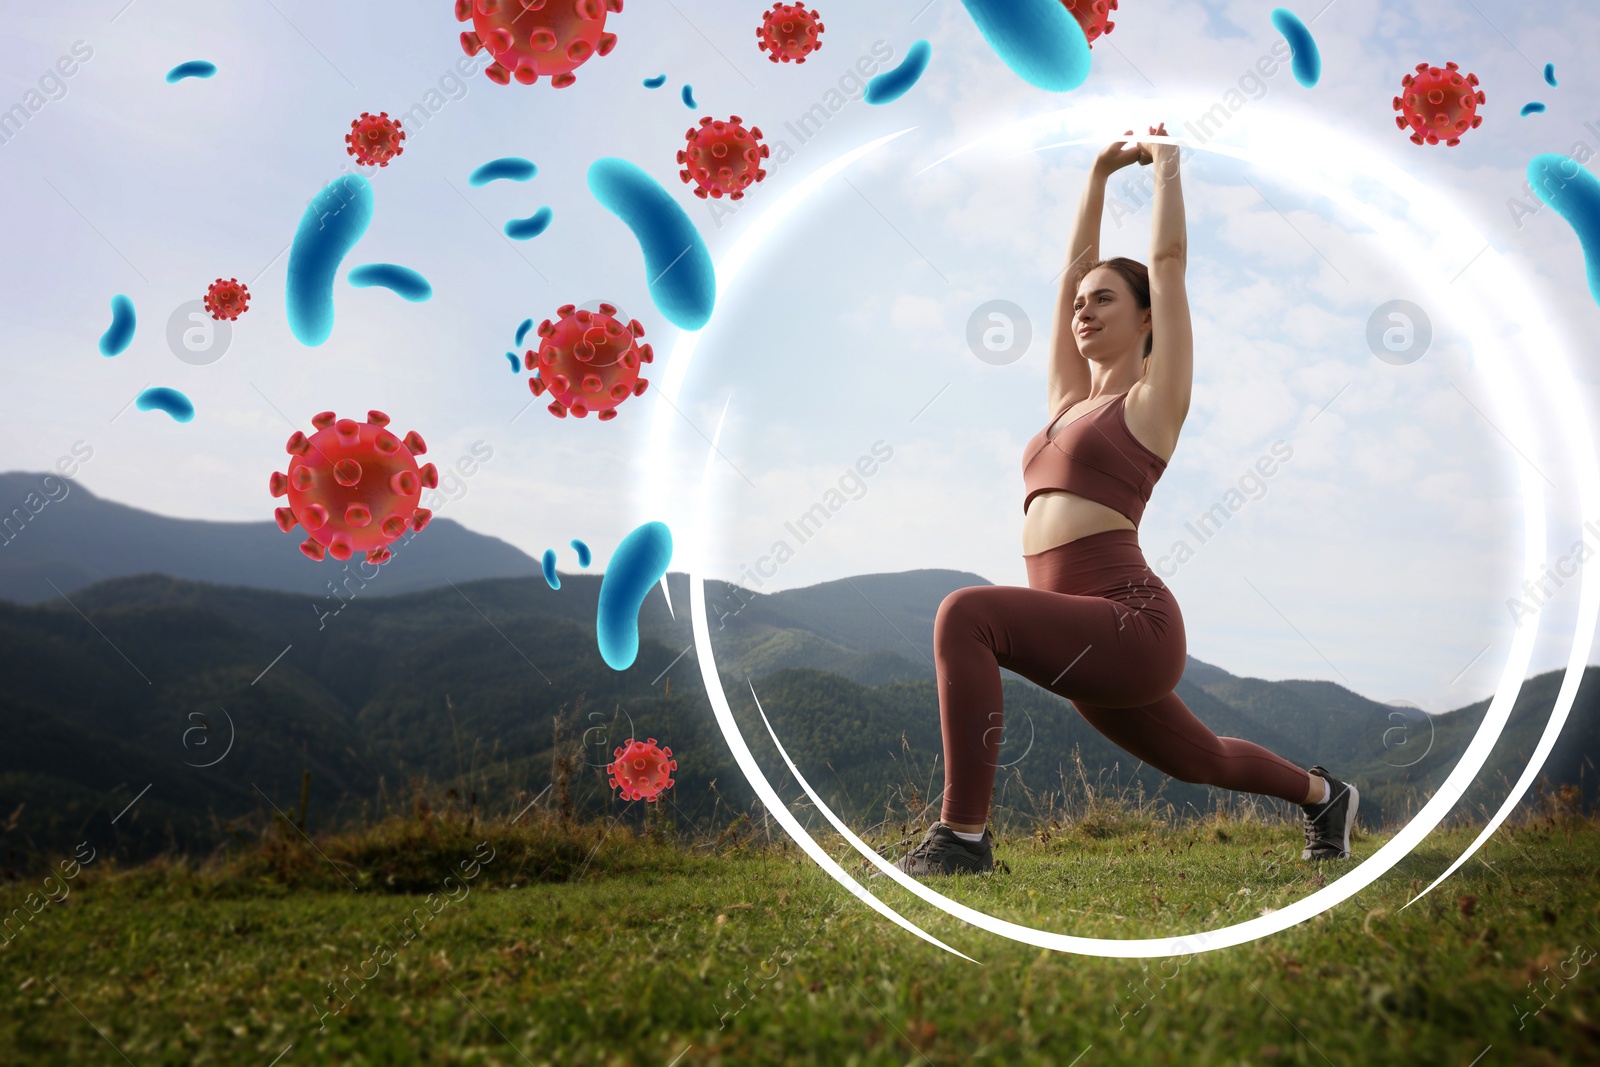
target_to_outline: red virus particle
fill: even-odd
[[[269,488],[274,497],[288,496],[289,506],[276,508],[275,519],[285,533],[301,523],[310,535],[299,547],[311,560],[322,561],[327,554],[340,562],[363,550],[369,563],[381,564],[392,556],[388,546],[410,529],[421,531],[431,519],[432,511],[418,506],[421,489],[437,487],[439,477],[433,462],[419,468],[413,457],[427,452],[423,439],[413,430],[402,441],[385,428],[390,420],[383,412],[372,410],[364,423],[338,418],[331,410],[312,417],[317,432],[309,438],[297,430],[289,439],[285,449],[292,457],[287,474],[273,472]]]
[[[686,185],[693,181],[695,194],[702,199],[728,196],[735,201],[742,198],[746,187],[765,178],[768,174],[760,165],[762,159],[770,157],[770,147],[761,143],[762,133],[759,127],[747,129],[738,115],[732,115],[727,122],[703,116],[699,129],[692,127],[686,132],[687,148],[677,153],[677,162],[687,167],[679,172]]]
[[[616,34],[604,31],[608,13],[621,13],[624,0],[457,0],[455,10],[459,22],[471,20],[474,29],[460,34],[462,49],[473,57],[486,47],[495,60],[485,71],[490,80],[505,86],[513,77],[521,84],[534,84],[542,74],[549,77],[555,89],[570,86],[577,80],[572,72],[596,54],[606,57],[616,45]]]
[[[629,737],[625,745],[614,749],[614,761],[605,768],[610,775],[609,786],[620,789],[624,799],[656,802],[662,792],[676,784],[669,774],[678,768],[677,760],[671,759],[671,748],[658,748],[654,737],[642,743]]]
[[[1114,28],[1115,23],[1110,20],[1110,14],[1117,9],[1118,0],[1062,0],[1063,5],[1074,15],[1092,48],[1093,42],[1104,34],[1109,34]]]
[[[390,161],[404,152],[402,142],[407,138],[398,120],[389,118],[385,111],[375,116],[363,111],[360,117],[351,123],[352,132],[346,135],[347,153],[355,157],[360,165],[386,167]]]
[[[1443,69],[1421,61],[1412,73],[1406,74],[1402,81],[1405,95],[1393,97],[1393,110],[1402,112],[1394,118],[1400,130],[1412,129],[1410,140],[1416,144],[1437,144],[1443,137],[1447,146],[1457,145],[1463,132],[1480,126],[1483,118],[1476,113],[1478,105],[1486,102],[1484,91],[1472,88],[1480,84],[1476,74],[1460,75],[1457,62],[1448,62]]]
[[[208,289],[204,299],[204,306],[215,320],[235,320],[248,309],[250,296],[247,286],[232,278],[225,280],[218,278]]]
[[[533,395],[541,397],[548,388],[553,398],[547,410],[564,419],[568,413],[580,418],[596,411],[601,422],[616,418],[616,408],[631,396],[643,395],[649,382],[639,376],[641,364],[654,362],[650,344],[638,345],[637,338],[644,336],[644,327],[635,318],[625,326],[615,317],[617,307],[601,302],[598,313],[577,309],[571,303],[558,309],[556,324],[547,318],[539,327],[540,348],[525,352],[524,368],[538,372],[528,383]]]
[[[757,30],[760,50],[767,52],[772,63],[784,62],[805,63],[807,55],[821,48],[820,36],[825,29],[816,10],[807,11],[802,4],[775,3],[769,12],[765,13],[763,23]]]

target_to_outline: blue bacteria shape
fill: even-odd
[[[597,611],[597,638],[602,659],[614,670],[625,670],[635,662],[639,646],[638,616],[645,597],[665,574],[672,556],[672,538],[669,528],[661,522],[647,522],[629,533],[618,546],[602,579]]]
[[[1273,25],[1289,44],[1292,51],[1291,69],[1298,83],[1307,88],[1315,87],[1320,80],[1321,68],[1320,52],[1310,31],[1293,12],[1281,7],[1273,10],[1270,17]]]
[[[1546,105],[1541,102],[1534,101],[1526,104],[1520,109],[1520,117],[1525,117],[1531,114],[1543,113],[1547,110]]]
[[[370,182],[360,175],[350,174],[333,180],[312,199],[304,212],[292,244],[287,271],[286,309],[289,325],[296,339],[308,347],[318,347],[330,337],[334,320],[333,288],[336,275],[346,255],[366,232],[373,216],[373,199]]]
[[[164,80],[170,85],[189,78],[209,79],[215,75],[217,71],[216,65],[208,61],[194,60],[179,64],[167,72]]]
[[[519,373],[523,368],[522,360],[513,352],[504,353],[510,362],[513,373]]]
[[[1553,63],[1547,63],[1544,68],[1543,72],[1544,80],[1552,87],[1557,87],[1557,82],[1555,76]]]
[[[657,89],[663,86],[667,79],[665,73],[657,76],[643,80],[643,84],[646,88],[653,89]]]
[[[136,399],[135,404],[139,411],[159,410],[166,413],[178,423],[187,423],[193,420],[195,412],[192,402],[180,391],[165,387],[153,387],[143,390]]]
[[[1092,64],[1088,40],[1076,19],[1059,0],[961,0],[984,39],[1000,59],[1017,75],[1036,87],[1049,91],[1064,92],[1076,89],[1086,80]]]
[[[577,552],[579,560],[580,566],[586,568],[590,566],[592,558],[592,554],[590,548],[581,540],[575,539],[570,542],[572,548]]]
[[[681,98],[686,107],[696,110],[698,106],[695,100],[693,93],[692,85],[685,83],[681,92]]]
[[[1540,200],[1555,209],[1573,229],[1578,238],[1584,254],[1588,283],[1592,298],[1600,305],[1600,179],[1570,157],[1553,153],[1543,153],[1533,158],[1527,169],[1528,183]]]
[[[561,583],[556,571],[556,552],[552,549],[547,549],[543,554],[541,562],[543,575],[547,583],[552,590],[559,590]]]
[[[525,182],[537,175],[537,166],[523,157],[501,157],[484,164],[472,171],[468,179],[470,186],[481,187],[497,180],[506,180]]]
[[[515,339],[515,344],[520,347],[523,343],[526,336],[533,326],[533,318],[526,318],[519,326],[516,332]]]
[[[538,236],[547,230],[553,218],[553,210],[546,205],[526,219],[512,219],[504,224],[503,231],[507,237],[516,240],[528,240]]]
[[[648,289],[655,307],[674,325],[684,330],[699,330],[709,321],[715,304],[716,292],[715,269],[707,246],[684,209],[660,184],[638,166],[617,157],[604,157],[592,163],[587,174],[589,188],[599,202],[631,228],[644,254]]]
[[[136,317],[134,305],[130,298],[122,294],[117,294],[111,300],[112,323],[99,340],[99,350],[104,357],[114,357],[126,350],[133,340],[136,326]]]
[[[897,100],[916,84],[927,68],[931,54],[931,45],[925,40],[919,40],[910,47],[905,58],[894,68],[872,78],[867,85],[864,98],[869,105],[883,105]]]
[[[410,302],[424,302],[431,298],[433,290],[429,282],[419,272],[399,265],[386,263],[375,263],[355,267],[347,274],[347,281],[353,286],[361,288],[380,287],[388,289]]]

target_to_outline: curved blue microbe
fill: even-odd
[[[1088,40],[1076,19],[1059,0],[963,0],[963,4],[976,23],[981,34],[1000,59],[1017,75],[1036,87],[1050,91],[1063,92],[1078,88],[1087,78],[1092,63]]]
[[[484,164],[472,171],[468,179],[470,186],[481,187],[496,180],[506,180],[525,182],[536,176],[537,166],[523,157],[501,157]]]
[[[194,418],[195,410],[191,401],[180,391],[164,387],[154,387],[143,390],[136,399],[135,404],[139,411],[159,410],[168,414],[171,418],[180,423],[188,423]]]
[[[188,78],[210,78],[216,74],[217,70],[216,65],[208,61],[196,60],[182,63],[168,71],[164,79],[169,85]]]
[[[666,83],[667,78],[664,73],[655,77],[644,79],[643,84],[646,88],[655,89],[659,88]]]
[[[715,269],[708,248],[686,212],[666,190],[641,168],[615,156],[597,159],[586,172],[590,190],[601,204],[628,225],[638,240],[645,257],[647,283],[653,303],[667,319],[682,330],[698,330],[709,321],[716,299]],[[1070,22],[1072,18],[1065,8],[1059,8]]]
[[[1294,12],[1282,7],[1273,9],[1270,16],[1273,25],[1288,43],[1292,51],[1291,69],[1298,83],[1307,88],[1315,87],[1319,81],[1322,68],[1320,53],[1310,31]]]
[[[618,546],[602,579],[597,612],[597,638],[602,659],[614,670],[625,670],[633,664],[639,647],[638,616],[645,597],[666,572],[672,553],[672,539],[669,528],[661,522],[647,522],[629,533]]]
[[[1520,111],[1520,117],[1525,117],[1530,114],[1543,113],[1547,110],[1546,105],[1541,102],[1533,101],[1523,106]]]
[[[1555,88],[1558,84],[1555,77],[1553,63],[1547,63],[1544,68],[1543,74],[1545,81],[1551,86]]]
[[[513,373],[519,373],[523,368],[522,360],[513,352],[506,352],[506,356],[510,362]]]
[[[390,290],[410,302],[424,302],[431,298],[433,291],[430,283],[418,272],[400,265],[385,263],[374,263],[356,267],[348,272],[347,281],[353,286],[361,288],[382,287]]]
[[[581,540],[575,539],[570,542],[571,546],[578,554],[580,566],[586,568],[590,566],[592,559],[592,554],[590,548]]]
[[[503,225],[503,233],[514,240],[528,240],[541,234],[549,227],[553,217],[553,210],[546,205],[526,219],[511,219]]]
[[[533,318],[527,318],[518,327],[515,337],[515,344],[520,347],[523,343],[525,337],[533,325]]]
[[[877,105],[886,104],[897,100],[916,84],[926,69],[931,55],[931,45],[925,40],[919,40],[910,47],[905,58],[894,68],[872,78],[866,88],[865,99],[868,104]]]
[[[330,182],[308,203],[293,240],[288,263],[286,305],[288,321],[295,338],[310,348],[324,343],[331,333],[334,320],[333,286],[338,270],[346,255],[365,233],[373,216],[373,200],[370,182],[359,174],[347,174]]]
[[[134,336],[136,325],[136,317],[134,305],[130,298],[122,294],[117,294],[111,300],[112,320],[111,325],[99,340],[99,350],[103,356],[112,357],[119,355],[128,348]]]
[[[1544,203],[1554,208],[1569,224],[1578,236],[1585,258],[1589,288],[1593,299],[1600,305],[1600,179],[1568,156],[1545,152],[1531,160],[1527,170],[1528,184]]]
[[[541,563],[544,577],[548,585],[554,590],[559,590],[561,582],[556,572],[556,552],[552,549],[547,549],[543,554]]]
[[[698,105],[696,104],[691,85],[686,83],[683,87],[681,93],[681,97],[684,104],[691,109],[696,109]]]

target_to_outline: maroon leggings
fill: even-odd
[[[1309,791],[1309,773],[1257,744],[1237,738],[1219,738],[1195,716],[1173,690],[1185,667],[1187,639],[1174,595],[1146,564],[1134,530],[1116,529],[1083,537],[1025,557],[1030,587],[985,586],[961,588],[943,599],[935,620],[934,641],[945,763],[942,821],[978,825],[987,819],[1001,742],[1003,709],[1000,670],[1001,666],[1066,699],[1100,733],[1149,765],[1178,780],[1279,797],[1300,805]]]

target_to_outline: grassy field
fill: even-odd
[[[752,827],[691,848],[619,825],[566,826],[549,813],[487,823],[458,813],[416,812],[363,833],[308,841],[289,829],[223,862],[114,869],[104,860],[62,857],[71,880],[0,883],[0,904],[14,917],[0,951],[0,1064],[496,1064],[693,1065],[1112,1064],[1519,1065],[1600,1063],[1600,892],[1600,823],[1551,806],[1501,831],[1460,872],[1413,907],[1398,910],[1472,839],[1470,826],[1437,833],[1386,876],[1332,911],[1262,941],[1178,960],[1121,961],[1044,952],[965,927],[892,885],[873,890],[980,967],[939,951],[870,912],[801,855]],[[1352,866],[1303,864],[1296,825],[1219,814],[1180,826],[1133,812],[1099,814],[1001,839],[996,851],[1010,871],[944,883],[947,893],[999,917],[1063,932],[1116,938],[1182,933],[1238,922],[1297,899]],[[836,839],[827,847],[849,869],[858,858]],[[1357,859],[1381,846],[1382,836],[1359,836]]]

